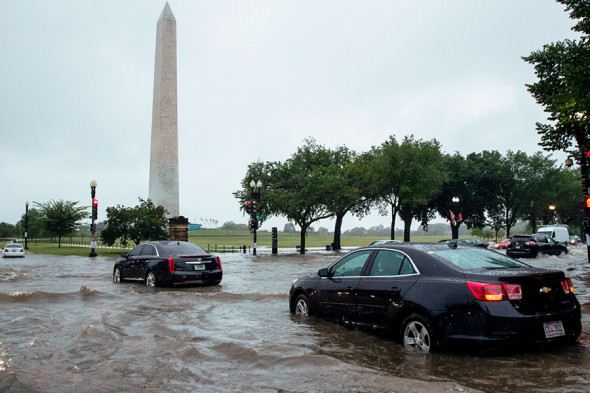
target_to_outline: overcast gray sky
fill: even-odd
[[[570,29],[573,24],[561,5],[552,0],[397,0],[385,1],[169,0],[177,22],[180,201],[180,213],[194,222],[209,219],[247,223],[232,193],[237,190],[249,164],[254,161],[285,161],[309,135],[328,148],[344,145],[360,153],[384,142],[392,133],[400,140],[407,134],[440,141],[444,151],[466,154],[486,150],[521,150],[531,153],[540,150],[534,122],[546,120],[545,115],[523,86],[536,80],[531,66],[520,58],[550,42],[577,37]],[[148,198],[150,141],[156,23],[166,1],[160,0],[0,0],[0,76],[0,115],[2,182],[0,197],[0,220],[15,224],[24,213],[26,201],[72,200],[90,206],[90,180],[96,179],[101,221],[105,219],[104,208],[118,204],[136,206],[138,197]],[[391,219],[374,214],[362,220],[345,216],[344,227],[388,225]],[[265,223],[283,229],[285,217]],[[314,224],[332,229],[331,221]]]

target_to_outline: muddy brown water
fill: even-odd
[[[559,257],[540,257],[528,262],[532,265],[559,268],[572,277],[578,298],[583,306],[583,333],[579,344],[558,349],[483,356],[448,352],[425,354],[369,332],[357,331],[311,318],[299,318],[291,315],[288,306],[288,292],[293,279],[304,273],[316,271],[342,255],[314,250],[307,255],[287,254],[272,256],[259,249],[259,256],[239,254],[222,254],[224,278],[220,286],[176,289],[148,288],[134,283],[114,284],[111,280],[114,259],[52,256],[28,254],[25,259],[0,259],[0,392],[200,392],[471,392],[475,391],[494,392],[590,392],[590,266],[586,259],[585,247],[570,247],[570,254]]]

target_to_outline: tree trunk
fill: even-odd
[[[404,220],[404,242],[410,242],[410,238],[411,228],[412,217],[408,217],[410,218],[406,220]]]
[[[391,240],[395,240],[395,228],[396,212],[394,207],[392,204],[392,216],[391,223],[390,238]]]
[[[451,223],[452,239],[458,239],[459,235],[459,225],[452,225]]]
[[[334,235],[332,247],[333,250],[340,250],[341,248],[341,228],[343,220],[345,213],[337,213],[336,216],[336,220],[334,230]]]
[[[506,212],[505,220],[506,224],[506,236],[507,238],[510,237],[510,233],[511,225],[509,218],[509,214],[510,213]]]
[[[300,254],[303,255],[305,254],[305,247],[306,235],[307,227],[301,227],[300,238]]]
[[[58,236],[58,248],[61,248],[61,236]]]

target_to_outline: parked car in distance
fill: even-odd
[[[22,245],[18,243],[8,243],[3,249],[3,250],[2,254],[3,258],[10,257],[25,257],[26,252]]]
[[[478,247],[487,248],[488,248],[489,244],[489,243],[484,241],[480,239],[474,238],[467,238],[462,240],[469,245]]]
[[[182,241],[151,241],[137,246],[128,253],[123,253],[115,263],[113,270],[113,281],[117,283],[125,281],[133,281],[144,282],[147,286],[205,284],[219,284],[222,279],[222,267],[220,258],[206,251],[196,244]]]
[[[501,241],[496,244],[496,248],[502,249],[506,249],[508,245],[510,242],[511,238],[507,238]]]
[[[568,252],[567,245],[558,242],[542,233],[537,233],[530,235],[516,235],[512,237],[510,243],[507,248],[506,255],[512,257],[526,257],[535,258],[539,253],[553,255],[560,255]]]
[[[401,241],[397,240],[376,240],[369,244],[370,245],[388,244],[391,244],[402,243]]]
[[[439,243],[456,244],[454,245],[461,246],[468,246],[469,244],[463,240],[461,239],[443,239],[445,240],[440,240]]]
[[[569,242],[571,245],[575,245],[583,243],[580,237],[576,235],[570,235],[570,239]]]
[[[567,226],[563,225],[564,226],[546,226],[540,227],[536,232],[544,234],[549,238],[553,238],[557,242],[565,244],[569,243],[570,237],[569,232]]]
[[[495,252],[475,247],[464,247],[435,243],[401,243],[403,244],[366,246],[352,251],[327,267],[315,273],[294,280],[290,289],[289,306],[292,313],[304,316],[314,316],[351,326],[383,329],[405,345],[427,351],[458,342],[467,343],[471,348],[475,345],[509,347],[542,343],[571,343],[576,341],[581,332],[581,317],[580,304],[574,295],[571,280],[560,271],[537,268]]]

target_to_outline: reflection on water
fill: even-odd
[[[454,353],[424,354],[379,335],[353,330],[312,318],[303,318],[289,314],[287,299],[292,279],[302,274],[316,271],[338,258],[335,254],[324,252],[303,256],[295,254],[282,256],[233,254],[223,256],[224,280],[220,286],[189,288],[152,288],[130,283],[118,285],[111,282],[113,260],[108,258],[57,257],[28,254],[24,260],[1,260],[0,269],[0,392],[90,392],[119,390],[132,392],[195,391],[326,392],[369,391],[373,392],[482,391],[590,391],[590,344],[583,343],[564,348],[523,353],[482,356]],[[584,250],[581,246],[563,257],[541,257],[527,262],[536,266],[563,269],[573,280],[577,295],[584,308],[582,342],[590,336],[588,277],[590,273]]]

